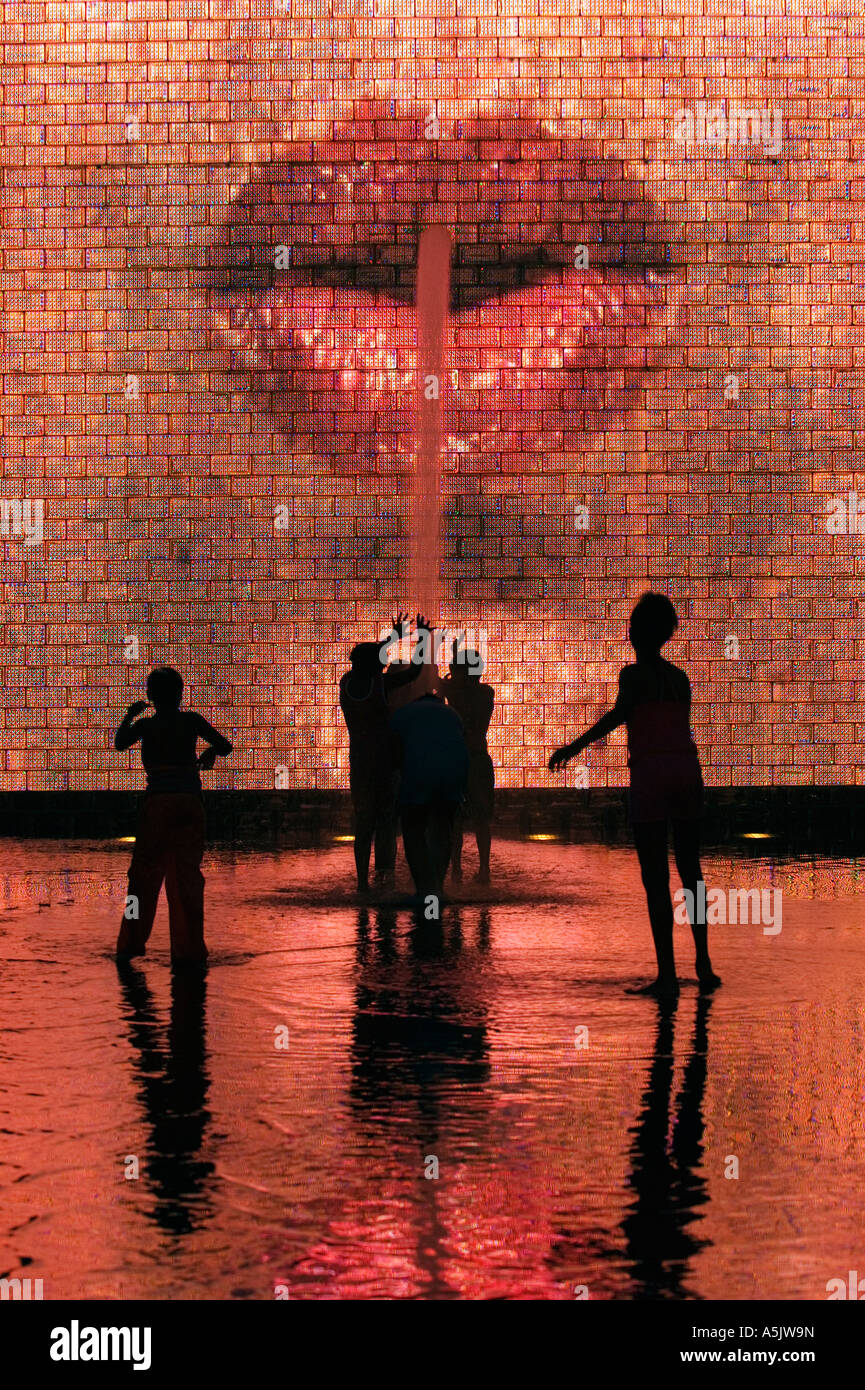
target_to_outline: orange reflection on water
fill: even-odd
[[[213,850],[207,860],[210,967],[206,979],[169,975],[163,908],[146,963],[119,975],[110,954],[125,887],[126,856],[81,844],[10,844],[0,896],[5,965],[0,987],[8,1059],[0,1083],[0,1123],[11,1138],[0,1182],[4,1229],[27,1275],[44,1280],[45,1297],[270,1298],[283,1282],[293,1298],[572,1299],[584,1287],[590,1298],[823,1298],[828,1281],[854,1268],[863,1217],[861,1102],[865,1029],[858,985],[862,962],[856,862],[791,863],[729,857],[704,861],[710,882],[781,886],[785,895],[783,931],[771,938],[749,925],[716,929],[713,952],[725,986],[710,1002],[696,999],[687,931],[675,932],[684,993],[672,1015],[623,990],[650,970],[650,944],[637,865],[626,849],[496,842],[491,890],[467,885],[440,925],[416,923],[401,904],[351,905],[351,847],[263,854]],[[138,1178],[125,1175],[130,1155],[138,1160]]]

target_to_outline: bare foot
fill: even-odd
[[[630,995],[645,996],[668,1000],[679,996],[679,986],[677,978],[670,980],[657,979],[645,985],[626,987],[626,993]]]
[[[710,969],[708,971],[704,970],[698,972],[698,981],[700,993],[709,993],[717,989],[722,983],[721,978]]]
[[[486,885],[490,884],[490,872],[488,868],[480,868],[476,875],[476,882]]]

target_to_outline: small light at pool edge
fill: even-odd
[[[137,837],[133,836],[125,836],[123,837],[117,837],[115,842],[120,843],[135,843]]]
[[[354,843],[355,839],[355,835],[338,835],[333,837],[334,843]]]
[[[764,832],[746,832],[741,835],[741,838],[753,840],[767,840],[775,837],[770,833]]]
[[[526,835],[526,837],[529,841],[540,842],[554,842],[558,840],[558,836],[553,834],[539,833]]]

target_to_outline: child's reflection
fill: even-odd
[[[150,1215],[164,1231],[181,1236],[203,1227],[212,1211],[204,1193],[216,1166],[199,1156],[211,1115],[206,1103],[210,1085],[205,1038],[206,971],[199,969],[173,969],[171,976],[171,1013],[167,1036],[159,1021],[155,1001],[144,974],[130,962],[117,963],[124,1000],[130,1041],[138,1053],[132,1064],[143,1114],[149,1130],[140,1180],[151,1189],[155,1200]]]
[[[712,996],[698,996],[690,1054],[673,1112],[673,1130],[669,1136],[673,1072],[676,1001],[659,1002],[654,1052],[640,1114],[632,1132],[630,1185],[636,1196],[622,1225],[635,1284],[634,1298],[688,1298],[687,1282],[689,1261],[709,1241],[696,1237],[689,1229],[699,1218],[699,1208],[709,1201],[706,1181],[698,1170],[702,1158],[704,1125],[702,1113],[707,1072],[708,1022]]]

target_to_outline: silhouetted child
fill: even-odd
[[[678,992],[673,946],[673,909],[669,886],[668,821],[672,822],[675,860],[683,886],[690,894],[689,904],[698,903],[697,884],[703,879],[698,850],[703,783],[697,750],[690,733],[691,688],[687,675],[661,657],[660,650],[679,625],[675,608],[666,596],[648,591],[637,602],[630,619],[629,638],[637,659],[620,672],[616,705],[575,742],[556,751],[548,761],[551,772],[562,767],[588,745],[604,737],[624,722],[627,726],[630,775],[630,816],[646,894],[658,966],[658,979],[636,992],[668,997]],[[706,924],[691,920],[700,989],[710,991],[722,983],[713,970],[708,952]]]
[[[389,719],[395,757],[400,770],[399,805],[405,854],[418,896],[424,898],[433,895],[441,902],[452,846],[454,820],[465,791],[469,760],[460,717],[440,696],[428,690],[422,664],[391,665],[384,680],[388,697],[395,694],[401,702]],[[413,691],[419,692],[417,698],[410,698]]]
[[[449,675],[441,685],[447,701],[461,717],[469,759],[466,798],[456,813],[451,868],[454,881],[460,881],[464,822],[467,816],[473,819],[480,863],[477,878],[487,884],[490,879],[491,822],[493,814],[495,776],[487,745],[487,734],[494,707],[494,689],[480,680],[485,665],[479,654],[454,642]]]
[[[123,921],[116,945],[119,959],[143,955],[152,929],[160,888],[166,882],[172,962],[202,962],[208,956],[203,934],[203,901],[204,879],[200,866],[204,848],[205,821],[199,768],[212,769],[216,756],[230,754],[233,745],[196,711],[180,709],[184,683],[178,671],[165,665],[150,672],[145,690],[155,710],[152,715],[135,720],[148,705],[143,700],[130,705],[114,739],[115,750],[124,751],[139,741],[147,784],[138,822],[135,847],[128,875],[128,894],[139,915]],[[199,738],[209,745],[197,760],[196,749]]]
[[[351,668],[342,678],[339,687],[339,702],[349,733],[349,764],[350,788],[354,817],[354,854],[359,892],[367,892],[371,851],[374,839],[376,880],[383,885],[393,880],[396,852],[395,803],[395,775],[388,723],[389,713],[384,693],[381,643],[368,642],[356,645],[350,654]]]

